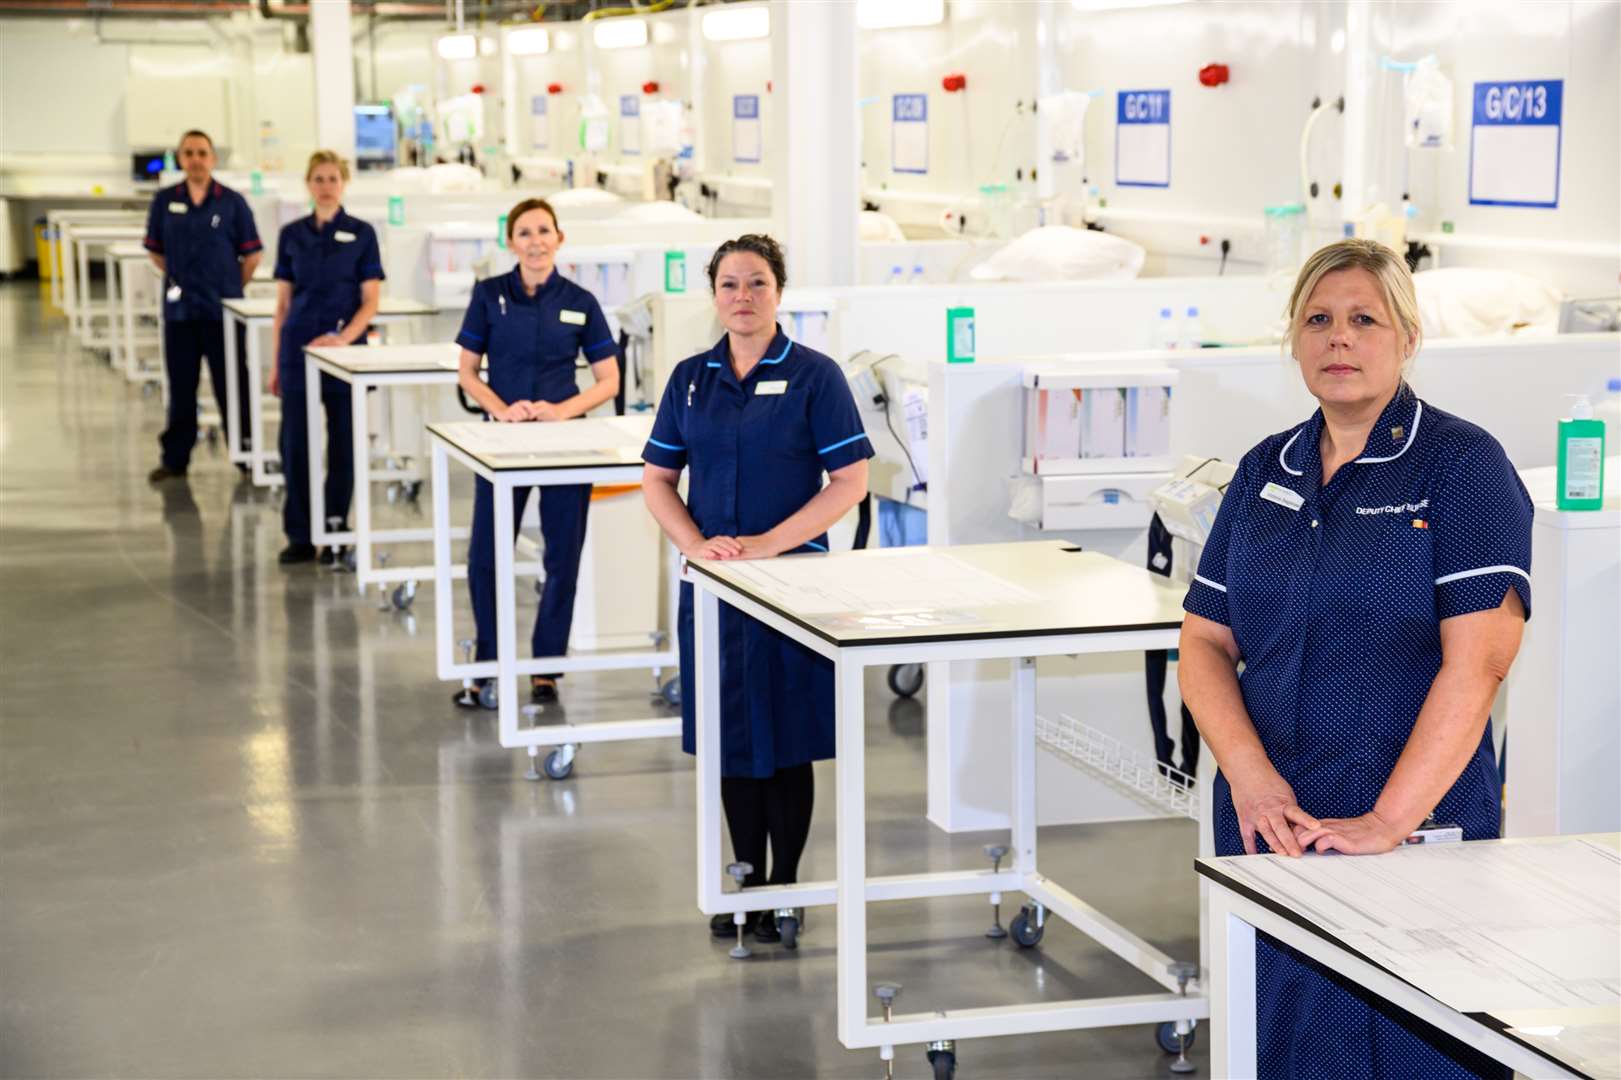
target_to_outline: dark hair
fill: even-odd
[[[215,149],[211,138],[206,132],[196,129],[191,129],[182,134],[176,146],[177,151],[188,138],[202,138],[208,145],[211,152]]]
[[[554,229],[561,230],[554,208],[544,199],[538,198],[529,198],[521,201],[512,208],[507,215],[506,228],[507,240],[512,240],[516,221],[526,213],[538,209],[546,211],[551,218]]]
[[[720,245],[712,257],[707,270],[712,292],[715,288],[719,266],[725,256],[740,251],[754,254],[766,261],[775,279],[779,294],[786,284],[787,278],[784,256],[780,244],[770,236],[762,234],[746,234],[736,239],[727,241]]]

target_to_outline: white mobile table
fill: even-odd
[[[374,544],[432,540],[431,528],[372,529],[370,480],[400,478],[399,470],[371,470],[368,391],[374,387],[455,386],[460,346],[452,344],[428,344],[305,348],[305,374],[312,542],[318,545],[352,544],[355,551],[354,572],[361,593],[369,584],[399,583],[392,597],[397,608],[406,609],[415,594],[415,583],[433,577],[433,565],[372,568]],[[322,406],[317,388],[322,372],[350,384],[355,485],[355,527],[348,531],[329,531],[325,521]],[[451,536],[465,535],[465,530],[452,530]]]
[[[106,260],[111,303],[115,304],[113,358],[114,366],[120,368],[129,382],[143,383],[163,381],[164,375],[161,360],[161,320],[162,290],[161,277],[144,246],[136,241],[111,244],[107,249]],[[142,281],[151,282],[152,304],[145,312],[137,309],[138,282]],[[144,364],[141,358],[142,347],[157,347],[159,362],[155,367]],[[143,315],[150,315],[159,324],[156,332],[143,332]]]
[[[688,575],[695,588],[699,907],[707,915],[837,904],[837,1003],[839,1039],[849,1049],[878,1047],[887,1061],[896,1045],[927,1043],[932,1054],[955,1051],[955,1039],[1170,1021],[1185,1033],[1208,1012],[1208,1001],[1196,988],[1198,964],[1176,961],[1038,871],[1036,855],[1036,658],[1044,656],[1140,651],[1176,646],[1182,618],[1182,589],[1151,573],[1103,555],[1049,541],[940,548],[896,548],[740,562],[691,560]],[[1013,703],[1008,735],[1012,748],[1011,868],[873,877],[866,863],[865,668],[937,661],[1011,659]],[[814,650],[833,663],[835,680],[837,880],[721,892],[719,604],[726,603]],[[997,903],[1002,892],[1022,892],[1036,903],[1031,913],[1038,939],[1046,917],[1057,914],[1161,985],[1163,992],[1019,1006],[895,1014],[887,1021],[868,1016],[867,902],[987,894]]]
[[[114,243],[137,241],[144,237],[146,229],[142,225],[111,222],[80,223],[71,221],[64,226],[69,258],[74,268],[66,296],[71,329],[85,348],[112,348],[115,342],[114,327],[117,315],[111,291],[112,283],[110,277],[106,284],[109,291],[106,299],[97,300],[92,297],[90,274],[90,252],[93,247],[106,248]],[[104,335],[97,333],[98,319],[106,319],[108,332]]]
[[[1412,1014],[1523,1074],[1536,1077],[1621,1077],[1621,833],[1413,846],[1374,857],[1264,855],[1200,859],[1197,868],[1209,881],[1211,1064],[1215,1078],[1256,1076],[1255,933],[1263,931]],[[1323,1053],[1337,1053],[1334,1032],[1322,1033]]]
[[[472,420],[427,424],[432,444],[432,475],[436,650],[440,679],[494,678],[500,745],[527,748],[531,761],[530,779],[539,778],[532,764],[542,746],[557,747],[545,761],[546,774],[556,780],[567,776],[580,743],[680,736],[679,716],[519,729],[514,687],[517,676],[592,670],[652,669],[656,685],[663,668],[679,666],[676,636],[669,628],[654,634],[649,648],[520,660],[517,655],[516,590],[517,563],[513,545],[503,539],[514,535],[512,494],[518,488],[589,484],[640,483],[643,468],[641,454],[653,424],[650,416],[629,416],[553,422],[501,423]],[[454,611],[449,492],[449,461],[455,459],[492,485],[496,573],[497,660],[457,663],[453,657]],[[669,549],[667,618],[675,619],[679,584],[674,549]]]
[[[70,329],[77,331],[77,324],[73,314],[77,276],[75,259],[70,249],[67,227],[74,224],[123,225],[140,225],[145,219],[145,212],[136,210],[84,209],[69,209],[47,210],[47,231],[50,238],[49,253],[54,261],[50,295],[53,305],[69,317]]]
[[[235,464],[248,464],[255,486],[277,486],[284,482],[279,473],[269,472],[268,464],[279,461],[279,452],[265,445],[264,434],[265,415],[264,364],[259,331],[273,325],[276,303],[275,297],[245,297],[224,300],[222,304],[224,320],[228,419],[230,460]],[[246,365],[249,384],[258,391],[250,394],[248,424],[251,446],[245,451],[235,434],[240,428],[236,328],[239,324],[246,327]],[[413,300],[383,297],[378,312],[371,320],[371,325],[381,325],[437,314],[438,307]],[[273,341],[271,363],[275,361]]]

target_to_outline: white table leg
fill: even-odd
[[[124,331],[125,352],[124,357],[124,368],[127,381],[136,382],[140,379],[139,359],[136,341],[136,322],[134,310],[134,290],[126,262],[119,261],[120,304]]]
[[[438,677],[443,680],[456,678],[452,668],[454,662],[454,611],[452,591],[449,482],[448,477],[448,454],[443,444],[435,438],[431,450],[431,467],[434,569],[435,634]]]
[[[308,503],[312,544],[322,544],[325,538],[324,519],[324,430],[322,404],[319,397],[320,373],[315,361],[305,352],[302,357],[305,387],[304,400],[306,439]],[[283,462],[283,480],[286,485],[285,491],[291,497],[293,478],[288,475],[287,463]],[[283,424],[287,420],[284,401]]]
[[[1036,761],[1036,663],[1033,658],[1023,657],[1011,660],[1013,734],[1011,740],[1012,776],[1010,818],[1013,867],[1024,873],[1033,873],[1037,870]]]
[[[115,371],[120,369],[123,365],[119,331],[121,325],[118,316],[119,276],[116,269],[116,261],[112,253],[112,244],[107,244],[103,250],[104,279],[106,291],[105,308],[108,331],[109,364]]]
[[[1235,914],[1229,902],[1231,895],[1225,888],[1212,887],[1210,891],[1209,942],[1210,974],[1210,1065],[1213,1078],[1221,1080],[1255,1077],[1257,1066],[1255,928]]]
[[[518,706],[516,692],[515,559],[513,520],[512,487],[498,475],[492,482],[496,592],[498,716],[500,739],[504,746],[514,740],[517,732]]]
[[[701,911],[711,913],[721,893],[719,874],[724,865],[722,853],[721,761],[720,605],[717,596],[696,583],[694,587],[695,711],[695,738],[697,785],[697,864],[698,902]],[[678,611],[673,620],[678,628]]]
[[[858,1046],[867,1021],[867,947],[865,833],[866,822],[865,791],[863,666],[843,657],[835,661],[836,787],[837,942],[836,963],[838,1037],[847,1046]]]
[[[270,456],[264,446],[263,372],[257,320],[243,319],[246,328],[247,350],[248,405],[251,448],[249,456],[255,486],[273,486],[285,478],[272,478],[266,468]]]
[[[241,447],[240,433],[243,421],[240,406],[241,389],[238,368],[237,328],[240,324],[239,316],[227,308],[224,312],[224,359],[226,386],[226,414],[224,418],[227,438],[228,459],[233,465],[246,461],[246,453]],[[257,433],[253,445],[257,447]]]
[[[364,380],[357,379],[351,385],[353,498],[355,518],[353,549],[355,554],[355,576],[358,590],[364,595],[366,577],[371,572],[372,564],[369,439],[368,385]]]

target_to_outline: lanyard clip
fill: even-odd
[[[696,384],[694,380],[693,382],[689,382],[689,386],[686,403],[689,410],[692,405]]]

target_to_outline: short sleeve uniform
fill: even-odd
[[[1512,588],[1530,615],[1531,502],[1501,447],[1486,431],[1424,403],[1404,384],[1376,422],[1363,454],[1321,485],[1322,414],[1257,446],[1243,458],[1228,489],[1185,602],[1186,610],[1230,627],[1242,658],[1241,693],[1264,749],[1304,810],[1318,817],[1354,817],[1370,812],[1404,747],[1441,665],[1440,620],[1499,607]],[[1265,938],[1258,948],[1260,1066],[1262,1076],[1382,1077],[1499,1075],[1494,1067],[1412,1018],[1379,1014],[1307,959]],[[1462,826],[1466,841],[1499,835],[1499,778],[1489,724],[1470,761],[1434,811],[1436,821]],[[1213,794],[1216,854],[1242,854],[1243,847],[1228,781],[1218,773]],[[1331,1039],[1337,1053],[1323,1055],[1324,1039]]]
[[[292,285],[292,297],[277,350],[282,380],[302,383],[304,369],[302,347],[319,336],[341,330],[360,307],[364,282],[385,279],[376,232],[370,224],[341,210],[325,225],[318,225],[313,214],[286,225],[279,234],[274,278]]]
[[[158,191],[149,210],[144,246],[148,251],[165,258],[164,317],[168,322],[222,321],[221,300],[243,297],[240,260],[263,249],[250,207],[239,193],[212,180],[203,202],[193,205],[185,183]]]
[[[582,353],[591,364],[608,359],[617,354],[617,346],[598,301],[589,291],[554,271],[531,297],[524,288],[518,267],[511,272],[477,282],[455,343],[471,352],[488,357],[488,384],[505,403],[522,400],[560,402],[577,395],[576,358]]]
[[[705,537],[757,535],[768,531],[799,510],[821,490],[825,475],[873,455],[846,379],[831,358],[793,342],[779,331],[761,360],[740,383],[732,370],[726,336],[713,349],[682,361],[670,375],[643,457],[649,464],[689,472],[688,509]],[[830,663],[802,645],[723,605],[721,609],[722,771],[726,777],[769,777],[780,769],[834,756],[832,669]],[[684,750],[694,753],[694,665],[691,585],[682,585],[679,618]],[[808,542],[799,552],[827,551],[825,534]]]

